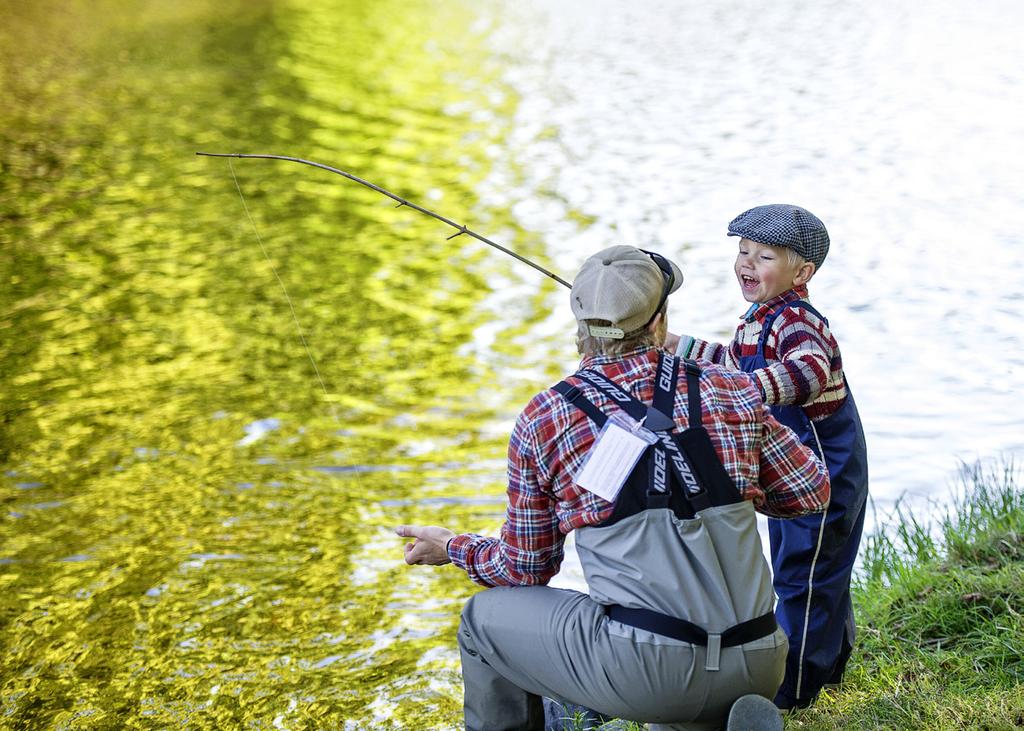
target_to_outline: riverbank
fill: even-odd
[[[816,706],[788,717],[786,728],[825,731],[844,729],[972,729],[988,731],[1024,728],[1024,470],[1010,463],[995,469],[967,468],[947,507],[933,512],[942,517],[923,522],[914,512],[900,510],[885,528],[875,532],[862,547],[863,569],[854,589],[859,631],[856,651],[841,687],[825,691]]]
[[[1005,731],[1024,728],[1024,469],[1010,463],[995,469],[965,468],[947,507],[928,512],[942,517],[924,520],[912,511],[900,510],[862,545],[863,565],[853,589],[858,625],[857,645],[842,686],[824,691],[816,705],[786,717],[786,728],[807,731],[848,731],[852,729]],[[641,727],[617,723],[610,726],[638,731]]]

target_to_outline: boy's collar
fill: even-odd
[[[749,322],[762,319],[782,305],[797,300],[805,300],[809,297],[807,285],[799,285],[763,303],[755,303],[751,305],[742,317],[744,321]]]

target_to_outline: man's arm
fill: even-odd
[[[440,527],[402,526],[395,530],[399,535],[415,537],[418,541],[405,547],[406,563],[440,565],[449,561],[466,571],[472,581],[487,586],[508,586],[546,584],[558,570],[562,560],[564,536],[560,533],[553,497],[544,489],[537,469],[529,431],[529,421],[524,412],[518,419],[509,444],[508,473],[508,503],[505,522],[501,529],[500,538],[486,537],[469,533],[457,534]]]
[[[764,503],[758,507],[759,511],[773,517],[787,518],[820,511],[828,506],[830,498],[830,484],[826,466],[816,456],[810,448],[802,444],[791,429],[782,425],[772,416],[768,407],[764,405],[761,444],[759,476],[760,486],[764,493]]]

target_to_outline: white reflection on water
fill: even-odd
[[[871,0],[856,3],[750,2],[537,2],[496,5],[481,26],[507,65],[506,80],[522,95],[506,156],[490,184],[506,193],[520,223],[546,242],[556,272],[570,278],[586,255],[617,242],[657,248],[681,261],[688,280],[670,302],[672,329],[727,340],[745,306],[730,273],[735,241],[724,236],[726,224],[737,212],[764,202],[795,202],[823,218],[834,242],[828,261],[811,285],[812,300],[832,321],[867,432],[874,498],[882,512],[904,495],[942,500],[949,492],[960,462],[1024,452],[1024,420],[1018,403],[1024,394],[1024,342],[1019,321],[1024,312],[1024,209],[1019,188],[1024,176],[1024,65],[1019,45],[1024,5],[1006,0],[966,4],[947,0],[914,7]],[[562,288],[550,298],[555,325],[569,332],[571,323]],[[528,271],[519,289],[530,292],[537,284]],[[502,171],[513,165],[522,169],[522,182]]]

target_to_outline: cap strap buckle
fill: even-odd
[[[621,328],[600,326],[588,325],[589,332],[592,337],[618,339],[623,339],[625,334]]]

